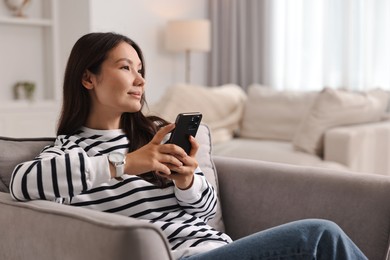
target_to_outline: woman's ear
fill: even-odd
[[[86,88],[90,90],[91,88],[92,90],[94,86],[93,81],[93,75],[94,77],[93,73],[92,73],[88,70],[87,70],[83,73],[82,80],[82,85]]]

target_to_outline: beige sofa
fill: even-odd
[[[343,229],[371,260],[388,260],[390,229],[390,205],[388,201],[390,194],[390,177],[362,174],[346,174],[348,172],[303,166],[296,166],[252,160],[218,157],[211,158],[210,136],[207,127],[202,126],[197,136],[200,146],[199,163],[209,181],[217,188],[219,198],[218,213],[211,224],[218,230],[225,230],[234,239],[281,224],[295,220],[309,218],[322,218],[334,221]],[[0,258],[9,260],[30,259],[50,260],[55,259],[102,259],[173,260],[166,239],[157,227],[139,220],[118,215],[63,205],[48,201],[16,202],[12,200],[8,189],[11,172],[17,163],[34,158],[44,146],[51,143],[53,139],[12,139],[0,137]]]
[[[189,85],[177,85],[170,88],[160,101],[150,106],[150,113],[159,115],[173,121],[177,113],[187,111],[199,111],[203,113],[205,122],[210,126],[214,141],[213,154],[221,156],[252,159],[289,164],[311,166],[380,174],[385,175],[390,175],[390,122],[385,116],[389,98],[388,93],[380,89],[363,92],[355,92],[326,88],[319,92],[278,91],[259,85],[252,85],[245,92],[238,85],[227,85],[216,87],[209,87]]]

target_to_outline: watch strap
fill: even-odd
[[[116,172],[115,177],[122,177],[124,174],[124,162],[120,162],[122,163],[115,163],[114,165]]]
[[[108,161],[114,166],[115,170],[115,179],[124,175],[124,168],[126,160],[126,156],[118,152],[113,152],[108,155]]]

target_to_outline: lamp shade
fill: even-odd
[[[191,51],[209,51],[211,43],[210,42],[210,20],[177,20],[175,21],[169,21],[166,29],[165,38],[165,42],[166,48],[170,51],[176,52]]]

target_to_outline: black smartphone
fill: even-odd
[[[188,113],[182,113],[178,114],[175,123],[175,129],[171,133],[171,135],[167,143],[172,143],[177,145],[183,148],[188,155],[191,149],[191,144],[189,140],[189,136],[191,135],[195,137],[200,124],[202,119],[202,114],[198,112],[190,112]]]

